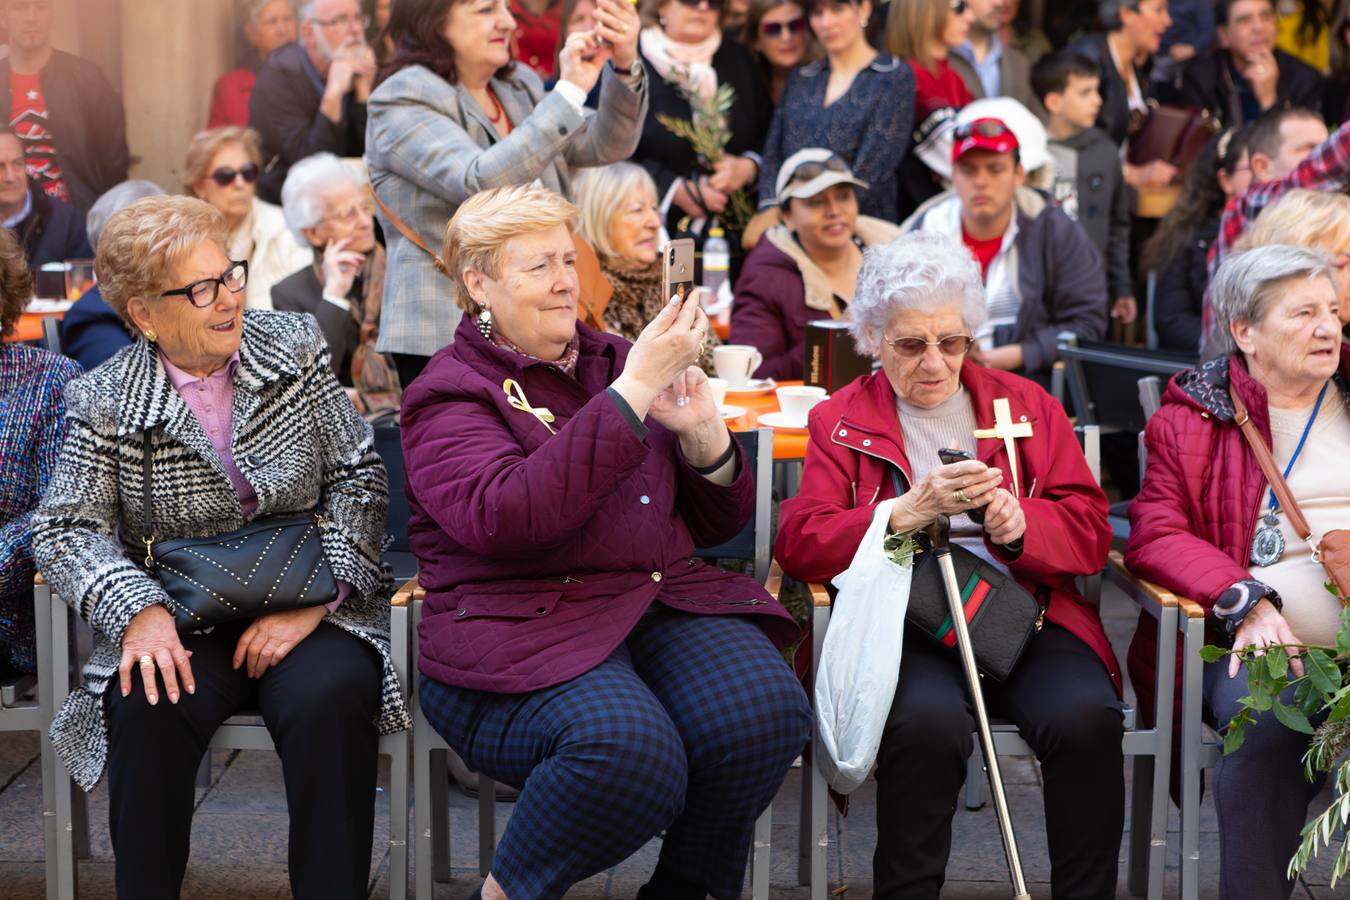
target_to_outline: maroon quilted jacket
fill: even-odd
[[[409,536],[427,594],[419,632],[421,673],[444,683],[502,693],[519,693],[551,686],[588,671],[609,656],[653,602],[699,614],[756,613],[770,637],[784,646],[799,634],[793,618],[752,579],[708,566],[690,556],[695,546],[714,546],[734,536],[753,513],[754,485],[751,469],[742,461],[735,482],[721,488],[694,472],[681,456],[675,436],[653,422],[638,423],[605,390],[622,369],[630,345],[625,339],[579,326],[580,354],[575,377],[490,344],[465,316],[451,345],[438,352],[403,396],[402,423],[410,513]],[[502,384],[507,378],[517,381],[531,406],[552,412],[554,434],[534,415],[511,406]]]
[[[1227,392],[1230,379],[1268,445],[1271,441],[1265,389],[1251,377],[1243,363],[1235,354],[1177,374],[1167,388],[1160,410],[1150,419],[1146,431],[1148,458],[1143,486],[1130,508],[1131,530],[1126,550],[1126,563],[1134,573],[1211,609],[1222,592],[1240,581],[1252,581],[1247,565],[1266,481],[1255,458],[1235,422],[1232,404]],[[1156,661],[1156,622],[1143,614],[1126,659],[1145,721],[1152,722]],[[1350,369],[1350,350],[1342,345],[1339,384],[1343,398]],[[1210,616],[1208,641],[1226,644],[1222,630]],[[1180,691],[1178,679],[1176,722],[1180,722]],[[1182,650],[1178,647],[1178,674]]]

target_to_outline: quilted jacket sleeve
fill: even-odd
[[[799,377],[804,366],[803,351],[799,348],[795,357],[790,346],[786,316],[787,304],[804,305],[804,288],[799,275],[796,279],[773,259],[784,257],[765,240],[760,243],[748,256],[736,285],[735,298],[732,308],[730,342],[751,345],[763,353],[764,361],[755,373],[756,377],[781,379]]]
[[[402,424],[409,492],[423,509],[451,538],[473,552],[487,557],[508,558],[537,553],[571,538],[592,517],[611,492],[635,471],[650,450],[605,392],[593,396],[557,431],[528,455],[490,400],[459,393],[428,391],[423,402],[406,404]]]
[[[1192,520],[1194,501],[1188,488],[1179,446],[1178,423],[1179,413],[1166,406],[1150,419],[1146,429],[1148,457],[1146,472],[1140,492],[1130,507],[1131,532],[1126,551],[1126,563],[1134,573],[1210,608],[1221,593],[1237,582],[1250,578],[1247,570],[1199,534],[1206,529]]]
[[[117,644],[134,615],[156,602],[173,609],[170,599],[156,580],[130,560],[115,534],[119,519],[118,448],[115,417],[110,409],[117,399],[98,395],[80,379],[69,384],[65,391],[67,435],[45,494],[33,520],[32,548],[35,562],[54,590],[77,608],[89,625]]]
[[[696,547],[714,547],[736,537],[754,514],[755,492],[756,485],[754,474],[738,441],[733,436],[732,440],[736,447],[736,476],[730,485],[722,486],[697,473],[677,449],[677,508],[690,532]]]
[[[319,459],[323,468],[320,507],[329,523],[322,533],[325,555],[336,579],[347,582],[361,597],[372,597],[383,585],[380,560],[388,502],[387,472],[374,446],[373,430],[357,411],[332,371],[330,354],[312,318],[307,316],[316,350],[307,362],[303,376],[307,395],[311,399]]]

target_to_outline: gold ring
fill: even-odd
[[[139,659],[139,663],[141,667],[153,667],[154,664],[154,660],[152,656],[148,654],[144,654]]]
[[[629,26],[625,23],[621,23],[619,30],[621,34],[627,34],[629,30]]]
[[[953,492],[954,499],[963,504],[971,502],[969,496],[962,489],[958,489]]]

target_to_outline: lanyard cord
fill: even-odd
[[[1329,382],[1323,386],[1294,452],[1284,470],[1283,475],[1286,481],[1295,463],[1303,448],[1327,392]],[[1278,508],[1278,504],[1272,487],[1269,491],[1269,509],[1273,514]]]

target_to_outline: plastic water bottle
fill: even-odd
[[[702,276],[705,304],[705,310],[716,313],[719,322],[724,324],[729,323],[731,300],[729,277],[730,249],[722,227],[715,223],[710,229],[703,247],[703,265]]]

